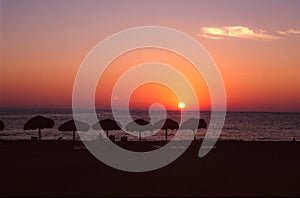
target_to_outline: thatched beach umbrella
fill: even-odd
[[[175,121],[171,119],[165,119],[161,120],[155,123],[154,126],[155,129],[160,129],[165,130],[165,140],[167,141],[168,134],[167,131],[168,129],[173,130],[174,130],[179,128],[179,124]]]
[[[122,127],[120,123],[112,119],[103,119],[105,120],[101,120],[93,125],[92,128],[95,130],[101,130],[101,129],[105,131],[106,131],[107,138],[109,137],[108,134],[109,131],[117,130],[121,130],[121,126]]]
[[[4,124],[0,119],[0,131],[4,130]]]
[[[129,131],[135,132],[139,132],[139,141],[141,141],[141,132],[148,131],[152,131],[152,126],[148,121],[141,119],[137,119],[135,120],[134,120],[126,125],[126,130]]]
[[[26,122],[24,126],[24,130],[33,130],[38,129],[38,137],[40,141],[41,139],[41,129],[47,128],[51,128],[53,127],[55,123],[52,119],[42,116],[35,116]]]
[[[73,133],[73,141],[75,141],[75,132],[78,131],[88,131],[90,127],[88,124],[80,121],[74,120],[70,120],[60,125],[58,128],[59,131],[72,131]]]
[[[191,119],[187,119],[185,122],[184,121],[180,127],[180,129],[184,130],[187,129],[193,130],[194,134],[194,140],[196,140],[196,132],[197,130],[202,128],[205,129],[207,128],[207,124],[205,120],[203,119],[189,118]]]

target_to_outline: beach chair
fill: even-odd
[[[121,138],[121,142],[127,142],[128,141],[128,137],[126,136],[122,136]]]
[[[56,140],[59,141],[64,137],[60,137]]]
[[[33,141],[37,141],[38,139],[38,137],[32,136],[31,137],[32,142]]]
[[[109,140],[114,141],[115,141],[115,136],[113,135],[109,135]]]

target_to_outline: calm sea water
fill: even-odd
[[[298,140],[300,140],[300,113],[277,113],[255,112],[227,112],[225,123],[221,134],[220,139],[225,140],[264,141],[291,141],[294,137]],[[72,132],[61,132],[57,130],[57,127],[64,122],[73,118],[71,109],[1,109],[0,114],[0,118],[5,124],[5,130],[0,132],[0,139],[15,140],[23,140],[29,139],[33,136],[37,136],[37,131],[24,131],[23,128],[24,124],[31,118],[36,115],[42,115],[50,118],[55,121],[55,126],[51,129],[42,129],[42,139],[56,139],[61,136],[65,139],[72,139]],[[144,111],[136,111],[131,114],[133,119],[140,118],[145,119],[149,119],[148,112]],[[84,139],[93,139],[99,135],[99,131],[94,131],[90,132],[79,132]],[[163,140],[165,137],[165,133],[161,131],[149,137],[143,138],[149,140]],[[110,112],[98,110],[97,115],[99,119],[110,118],[113,116]],[[176,121],[180,121],[180,115],[176,112],[169,112],[168,116]],[[117,140],[122,136],[127,135],[125,132],[119,131],[113,131],[109,134],[115,135]],[[209,123],[210,117],[210,112],[201,112],[201,117]],[[203,138],[206,132],[206,129],[202,129],[197,132],[197,138]],[[128,135],[129,140],[138,140],[137,137]],[[169,131],[170,139],[177,131]],[[195,114],[197,112],[188,112],[191,114]],[[184,133],[181,138],[184,139]]]

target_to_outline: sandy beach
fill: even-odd
[[[86,150],[82,148],[80,142],[77,142],[75,148],[72,141],[35,141],[1,141],[0,142],[1,169],[0,196],[300,196],[299,184],[300,172],[300,142],[241,142],[219,141],[211,152],[203,158],[198,158],[197,153],[200,146],[200,141],[194,142],[188,150],[179,158],[171,164],[158,170],[141,173],[132,173],[120,171],[110,167],[99,161]],[[162,142],[128,142],[127,145],[133,149],[145,149]]]

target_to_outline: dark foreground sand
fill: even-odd
[[[201,142],[194,143],[189,150],[173,163],[159,170],[142,173],[132,173],[120,171],[107,166],[96,159],[86,150],[74,150],[72,141],[44,141],[40,142],[22,141],[0,141],[0,196],[7,196],[300,196],[300,143],[296,142],[218,142],[215,149],[210,152],[205,158],[198,158],[197,153]],[[137,142],[130,142],[130,146],[137,149],[141,144]],[[144,143],[149,145],[153,143]]]

